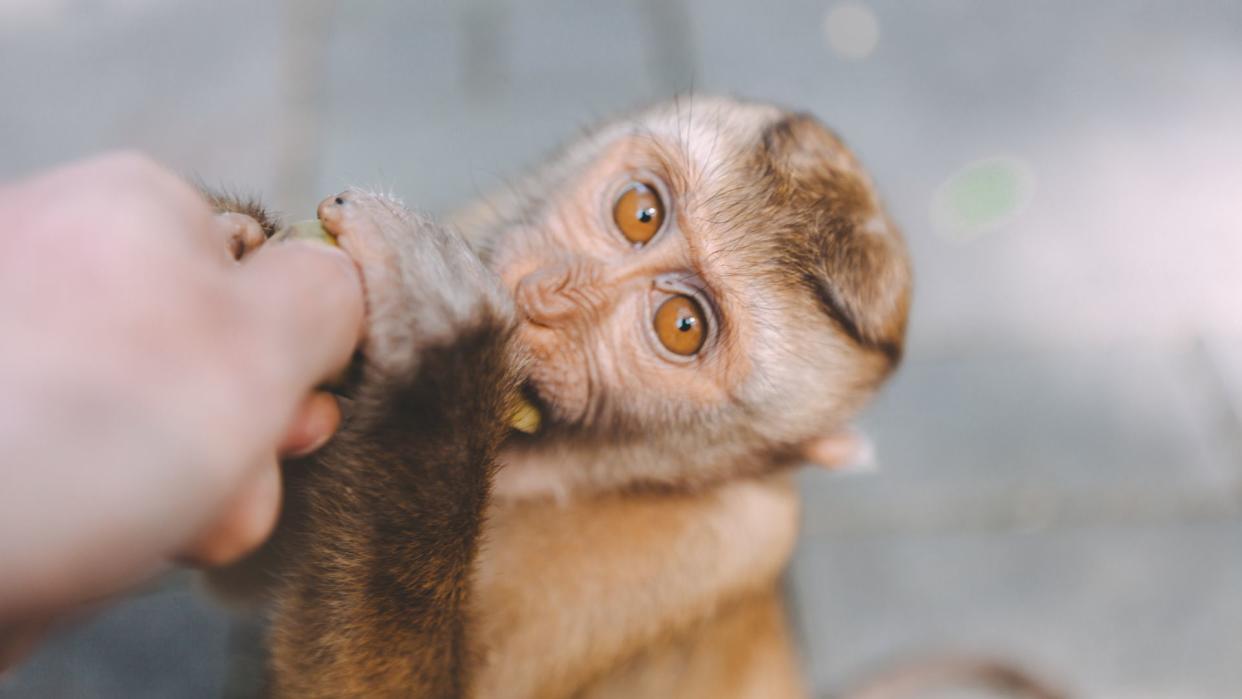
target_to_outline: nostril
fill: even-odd
[[[518,310],[528,321],[536,325],[551,327],[560,319],[566,316],[572,309],[570,302],[560,293],[563,281],[545,271],[541,271],[528,276],[521,281],[516,290],[515,299]]]
[[[537,325],[547,325],[543,318],[544,314],[540,310],[542,304],[540,298],[542,294],[537,281],[531,277],[526,277],[520,281],[515,290],[515,304],[520,315],[526,320]]]
[[[515,301],[520,314],[534,325],[552,327],[589,318],[598,318],[608,305],[605,296],[598,287],[600,282],[598,265],[588,260],[579,260],[566,264],[558,264],[536,270],[520,280],[515,289]]]

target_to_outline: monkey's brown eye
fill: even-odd
[[[665,215],[664,205],[655,189],[646,183],[634,182],[623,191],[615,203],[613,210],[614,221],[623,235],[631,242],[640,245],[649,242],[661,228]]]
[[[687,356],[693,355],[701,349],[706,336],[705,315],[698,302],[689,296],[678,295],[665,300],[657,309],[654,320],[654,328],[661,343],[670,351],[678,355]]]

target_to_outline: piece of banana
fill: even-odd
[[[538,432],[542,422],[540,410],[529,401],[519,395],[514,406],[510,413],[509,424],[514,430],[529,434],[534,434]]]
[[[321,242],[334,246],[339,246],[336,237],[326,230],[320,221],[316,219],[294,223],[278,231],[272,236],[271,241],[277,241],[295,239],[307,240]]]

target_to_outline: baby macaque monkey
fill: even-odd
[[[353,416],[314,462],[286,467],[286,507],[276,537],[255,559],[272,573],[271,691],[277,696],[564,697],[790,697],[804,694],[780,603],[779,581],[796,537],[797,500],[787,479],[788,466],[831,452],[843,427],[899,362],[911,289],[905,247],[857,161],[827,129],[807,115],[730,99],[695,98],[691,104],[667,103],[605,124],[499,195],[458,217],[462,237],[381,196],[351,190],[320,205],[319,219],[360,266],[368,299],[368,329],[350,387]],[[543,418],[538,434],[513,434],[507,427],[519,387]],[[271,231],[261,212],[220,201],[221,208],[249,214]]]
[[[538,439],[510,444],[497,491],[501,494],[602,492],[643,485],[681,489],[769,471],[773,463],[796,461],[847,422],[901,358],[909,299],[910,277],[904,246],[863,170],[845,147],[814,118],[759,104],[697,98],[690,105],[667,104],[603,126],[503,195],[458,222],[516,297],[522,343],[532,352],[530,391],[545,409],[548,427]]]

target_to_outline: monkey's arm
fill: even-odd
[[[786,476],[778,475],[759,480],[738,480],[701,494],[635,495],[616,496],[558,506],[546,503],[505,504],[490,509],[476,582],[477,640],[486,659],[475,676],[473,697],[566,697],[599,674],[614,667],[652,643],[688,628],[733,601],[772,586],[786,564],[795,543],[799,508],[796,492]]]
[[[500,355],[501,339],[483,334],[422,352],[417,380],[404,384],[398,381],[359,399],[386,401],[376,412],[384,418],[364,426],[351,425],[311,464],[304,464],[305,476],[291,485],[287,567],[278,586],[271,641],[273,695],[285,697],[461,697],[468,665],[466,618],[470,579],[495,442],[504,427],[496,407],[506,370]]]
[[[274,607],[271,635],[271,694],[282,697],[462,697],[469,663],[466,627],[471,575],[497,445],[507,429],[505,417],[517,384],[510,347],[513,322],[510,308],[498,284],[460,238],[387,200],[353,190],[323,202],[318,213],[324,226],[359,265],[367,295],[368,315],[361,361],[350,382],[352,417],[329,445],[306,463],[285,466],[285,510],[274,540],[239,570],[271,573],[269,595]],[[252,218],[256,209],[219,199],[216,205]],[[270,223],[257,226],[270,236]]]

